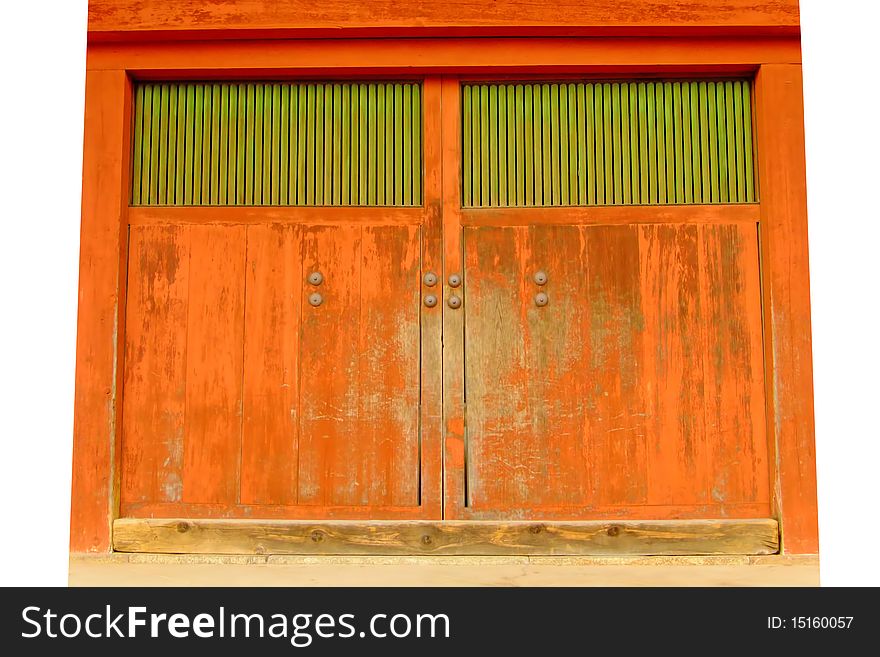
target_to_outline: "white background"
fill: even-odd
[[[0,98],[0,446],[0,584],[61,585],[66,584],[77,289],[86,20],[86,0],[3,4],[2,15],[2,82]],[[802,1],[802,23],[805,90],[822,580],[825,585],[880,584],[877,492],[880,481],[880,383],[880,325],[877,308],[880,303],[880,144],[878,104],[878,10],[871,0]]]

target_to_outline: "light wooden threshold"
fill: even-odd
[[[170,554],[321,555],[496,555],[605,556],[746,555],[767,555],[779,552],[778,522],[774,519],[750,519],[626,521],[516,522],[457,521],[312,521],[151,518],[123,518],[115,521],[113,527],[113,545],[115,551]]]

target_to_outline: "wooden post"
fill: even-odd
[[[783,553],[792,554],[818,553],[818,540],[810,313],[802,80],[801,65],[774,64],[761,67],[756,80],[756,112],[760,206],[761,210],[761,251],[763,280],[768,433],[773,467],[776,511],[780,522]]]

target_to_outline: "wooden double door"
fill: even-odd
[[[769,511],[764,415],[762,336],[756,228],[747,224],[630,224],[599,226],[541,224],[524,225],[459,227],[463,270],[445,271],[422,264],[428,226],[354,222],[340,225],[161,223],[131,227],[128,262],[121,490],[122,516],[288,518],[443,518],[443,494],[458,496],[458,516],[475,518],[710,517],[764,517]],[[464,490],[443,489],[443,428],[455,418],[442,416],[443,348],[460,350],[443,359],[459,359],[464,376]],[[460,314],[462,340],[443,340],[442,316]]]

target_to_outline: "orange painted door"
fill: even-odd
[[[756,224],[535,225],[525,226],[468,226],[463,229],[466,417],[464,516],[480,519],[770,517],[768,458],[764,425],[764,391],[758,246]]]
[[[121,459],[121,515],[154,517],[383,518],[424,516],[420,441],[421,253],[422,226],[378,223],[317,225],[271,223],[157,224],[131,226],[128,265]]]

